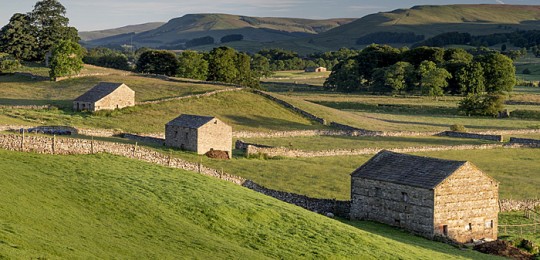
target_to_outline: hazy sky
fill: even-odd
[[[165,22],[173,18],[192,13],[223,13],[253,16],[288,17],[311,18],[317,19],[342,17],[359,18],[371,13],[411,7],[415,5],[436,4],[476,4],[480,3],[501,4],[522,4],[535,5],[540,4],[540,0],[407,0],[218,0],[156,0],[152,1],[138,0],[63,0],[59,1],[67,8],[67,15],[70,19],[70,24],[82,31],[90,30],[107,29],[129,25],[150,22]],[[5,25],[13,14],[17,12],[25,13],[31,11],[37,0],[0,0],[0,26]]]

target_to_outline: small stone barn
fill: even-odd
[[[73,109],[76,111],[88,110],[86,111],[110,110],[133,106],[135,105],[135,92],[126,85],[122,83],[115,83],[101,82],[85,93],[73,101]]]
[[[191,151],[195,151],[199,154],[204,154],[212,150],[226,151],[230,158],[232,154],[232,127],[215,117],[184,114],[176,118],[166,124],[165,139],[165,145]]]
[[[401,154],[383,150],[351,174],[351,219],[371,220],[399,227],[431,239],[438,238],[448,239],[460,243],[467,243],[474,239],[497,239],[498,211],[498,182],[481,171],[470,162],[445,160],[433,158]]]
[[[324,67],[307,67],[305,70],[305,72],[325,72],[328,70]]]

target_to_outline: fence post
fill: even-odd
[[[20,147],[20,149],[23,153],[24,151],[25,135],[25,130],[23,127],[22,132],[22,137]]]
[[[94,138],[92,135],[91,142],[91,147],[90,145],[91,151],[90,150],[91,154],[94,154]]]
[[[52,148],[51,146],[52,150],[52,154],[55,154],[55,147],[56,135],[53,135],[52,142]]]

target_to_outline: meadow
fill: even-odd
[[[0,258],[33,259],[78,258],[212,258],[218,255],[223,258],[271,259],[280,258],[294,258],[431,259],[493,259],[493,257],[468,250],[461,250],[449,245],[427,240],[390,227],[369,222],[344,223],[265,196],[236,185],[192,173],[104,154],[80,156],[56,156],[0,151],[0,226]]]

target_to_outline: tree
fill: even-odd
[[[438,65],[443,63],[445,53],[444,49],[435,47],[427,47],[424,46],[416,48],[407,51],[403,53],[403,61],[407,61],[415,66],[419,66],[423,61],[431,61]]]
[[[184,51],[179,54],[178,61],[179,67],[177,72],[177,76],[185,78],[190,78],[194,79],[205,80],[208,75],[208,62],[204,58],[204,54],[193,51]]]
[[[52,81],[59,77],[67,76],[77,74],[80,72],[83,66],[83,62],[82,59],[84,51],[82,47],[76,42],[68,40],[62,40],[53,47],[50,63],[50,70],[49,74]]]
[[[21,65],[19,61],[12,56],[6,53],[0,53],[0,74],[3,73],[11,73],[18,69]]]
[[[259,78],[262,77],[268,77],[272,75],[272,72],[270,68],[270,64],[269,60],[265,57],[259,54],[255,54],[252,58],[251,65],[251,70],[254,71]]]
[[[460,94],[477,94],[485,92],[484,75],[484,71],[480,63],[477,62],[473,62],[459,69],[454,75],[455,82],[457,83],[457,88]]]
[[[145,73],[157,74],[171,76],[175,76],[179,68],[178,60],[173,52],[167,51],[149,50],[142,53],[139,58],[136,65],[136,69],[138,72]]]
[[[227,47],[220,47],[212,49],[208,56],[208,62],[209,64],[207,81],[216,81],[229,83],[233,83],[238,76],[238,70],[236,67],[236,52],[234,49]]]
[[[479,62],[483,68],[484,72],[484,79],[486,91],[491,93],[504,91],[511,92],[516,83],[515,70],[513,62],[511,59],[499,53],[490,53],[488,54],[482,55],[475,57],[475,61]]]
[[[221,43],[233,42],[238,41],[242,41],[244,38],[244,36],[240,34],[230,34],[232,35],[228,35],[224,36],[220,39]]]
[[[25,14],[15,13],[11,18],[8,24],[3,27],[0,31],[0,51],[13,55],[17,60],[33,60],[36,56],[36,52],[35,52],[37,41],[35,37],[29,16]]]
[[[204,37],[196,38],[188,41],[185,43],[185,47],[188,48],[204,45],[214,44],[215,42],[214,38],[210,36],[206,36]]]
[[[396,64],[383,68],[376,69],[374,73],[374,78],[373,91],[385,93],[390,92],[394,94],[400,93],[407,87],[408,79],[411,75],[414,68],[410,63],[404,62],[397,62]]]
[[[499,112],[503,110],[506,97],[504,95],[496,94],[470,94],[466,97],[460,101],[458,108],[460,112],[470,116],[470,115],[493,116],[497,116]]]
[[[336,90],[342,92],[352,92],[358,90],[360,86],[360,79],[358,64],[356,60],[352,58],[340,62],[334,66],[334,69],[324,83],[324,87],[332,90]]]
[[[99,66],[111,68],[123,70],[129,70],[131,69],[126,55],[119,51],[102,47],[90,49],[86,55],[83,59],[85,63],[94,65]]]
[[[356,60],[358,65],[359,75],[360,77],[356,80],[359,82],[364,81],[368,87],[372,84],[372,76],[375,69],[380,68],[386,67],[396,63],[399,59],[400,54],[400,50],[386,45],[380,45],[372,44],[364,49],[356,56]]]
[[[422,94],[435,97],[443,96],[444,92],[444,89],[448,84],[447,80],[453,76],[443,68],[438,68],[434,62],[426,60],[421,63],[418,68],[417,71],[419,81],[418,84],[422,93]]]
[[[251,57],[244,53],[237,53],[235,61],[238,72],[236,77],[234,83],[238,84],[242,86],[253,88],[260,88],[260,84],[259,79],[256,75],[251,69]]]
[[[54,46],[62,40],[69,40],[73,42],[78,42],[79,39],[76,28],[72,27],[68,27],[69,19],[65,17],[66,11],[65,7],[61,3],[56,0],[41,0],[35,4],[34,8],[30,15],[36,30],[36,34],[38,41],[38,50],[37,55],[41,60],[45,55]]]

